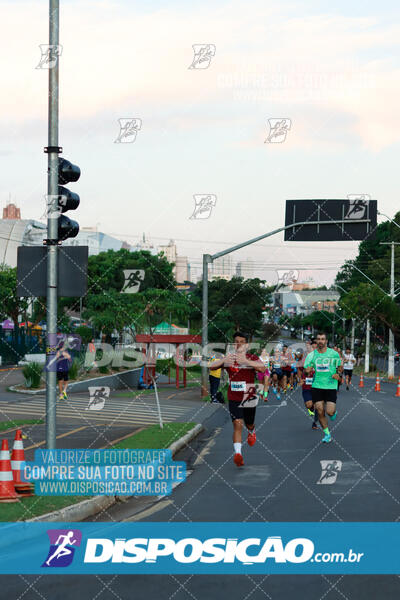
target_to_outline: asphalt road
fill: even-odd
[[[333,443],[326,445],[321,444],[322,432],[311,429],[311,422],[304,410],[299,390],[287,395],[283,403],[272,396],[269,403],[257,409],[257,444],[244,449],[245,466],[239,470],[232,461],[231,424],[225,406],[218,406],[204,422],[206,430],[191,446],[176,456],[176,460],[186,460],[190,474],[186,482],[176,488],[171,497],[142,507],[145,511],[138,514],[140,506],[134,499],[107,512],[109,520],[174,521],[393,521],[400,519],[400,484],[398,474],[400,451],[400,398],[395,398],[395,385],[383,384],[381,393],[373,392],[373,381],[367,380],[364,390],[340,391],[338,403],[338,418],[332,425]],[[225,595],[232,600],[264,599],[283,600],[294,598],[298,600],[373,600],[380,598],[394,600],[400,597],[400,578],[395,576],[254,576],[203,576],[195,575],[189,576],[45,576],[4,576],[0,578],[5,598],[68,600],[78,597],[97,600],[143,598],[176,600],[205,598],[213,600]],[[336,461],[328,476],[322,472],[321,463],[325,461]]]

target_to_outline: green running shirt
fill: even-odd
[[[338,389],[338,380],[331,378],[336,372],[337,367],[341,365],[341,360],[339,354],[331,348],[328,348],[324,353],[319,353],[317,349],[309,353],[305,359],[304,368],[314,367],[315,373],[312,385],[313,388],[326,389]]]

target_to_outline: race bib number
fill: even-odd
[[[245,392],[246,390],[246,382],[244,381],[231,381],[230,385],[232,393],[233,392]]]
[[[275,363],[274,365],[274,369],[280,369],[281,365],[279,363]]]
[[[305,384],[308,385],[312,385],[313,381],[313,377],[306,377],[305,380]]]
[[[318,362],[316,362],[316,371],[319,372],[329,372],[330,368],[330,360],[329,358],[327,359],[323,359],[322,361]]]

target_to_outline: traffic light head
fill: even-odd
[[[74,210],[78,208],[80,202],[80,198],[78,194],[72,192],[65,187],[59,186],[58,188],[59,194],[59,198],[58,203],[62,213],[63,213],[69,210]]]
[[[81,172],[79,167],[73,164],[69,161],[63,158],[59,158],[58,173],[58,178],[59,184],[63,185],[72,182],[76,182],[80,178]]]
[[[68,238],[72,238],[76,237],[79,232],[79,224],[75,221],[61,214],[58,219],[58,240],[63,241]]]
[[[58,183],[62,184],[58,186],[58,206],[62,214],[70,210],[74,210],[78,208],[80,201],[79,195],[62,186],[70,182],[76,182],[80,177],[81,172],[79,167],[64,159],[59,157],[58,170]],[[63,241],[67,239],[76,237],[79,232],[79,224],[75,221],[61,214],[58,220],[58,240]]]

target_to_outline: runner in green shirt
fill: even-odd
[[[304,369],[306,373],[314,369],[315,373],[311,389],[314,408],[317,412],[320,423],[325,435],[322,441],[326,443],[331,442],[331,436],[328,425],[326,414],[334,421],[337,416],[336,406],[338,382],[340,378],[341,362],[342,362],[338,353],[332,349],[327,347],[327,337],[325,333],[317,333],[317,349],[307,355],[304,366]]]

